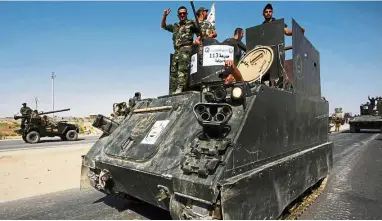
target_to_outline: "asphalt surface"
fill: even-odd
[[[302,215],[299,219],[341,220],[352,219],[363,220],[382,219],[382,134],[366,133],[352,134],[339,134],[333,138],[336,142],[334,153],[334,167],[330,175],[325,189],[319,197]]]
[[[79,136],[77,141],[63,141],[58,137],[51,138],[47,137],[41,138],[41,139],[40,143],[32,144],[27,143],[22,140],[23,139],[17,140],[12,140],[0,141],[0,151],[5,151],[21,149],[28,148],[50,148],[59,147],[63,145],[71,145],[86,144],[95,143],[95,141],[100,137],[98,136]]]
[[[335,144],[334,149],[334,166],[325,189],[317,200],[303,214],[299,219],[382,219],[382,175],[382,135],[377,133],[339,133],[330,135]],[[0,204],[0,219],[172,219],[167,212],[144,203],[140,204],[132,204],[125,200],[107,196],[92,189],[86,190],[73,189],[69,190]]]

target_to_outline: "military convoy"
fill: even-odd
[[[364,104],[360,105],[360,115],[353,118],[353,119],[349,120],[350,132],[354,133],[358,133],[363,129],[381,130],[382,133],[382,100],[375,100],[376,103],[374,107],[369,104]]]
[[[46,125],[44,125],[41,118],[34,118],[30,115],[23,116],[19,116],[15,115],[13,119],[17,120],[22,118],[26,118],[26,124],[21,126],[23,127],[19,130],[14,131],[21,135],[23,140],[27,143],[31,143],[32,144],[40,142],[40,138],[45,137],[55,137],[57,136],[66,141],[72,141],[77,140],[79,131],[78,127],[76,125],[68,123],[65,121],[60,121],[56,123],[49,123]],[[48,114],[61,112],[65,111],[69,111],[71,109],[64,109],[60,110],[45,112],[41,112],[37,115],[44,115]]]
[[[124,107],[129,110],[118,122],[100,114],[92,125],[102,130],[104,134],[91,148],[87,154],[82,156],[81,189],[92,188],[109,195],[120,196],[143,201],[168,211],[174,219],[276,219],[282,217],[288,209],[312,188],[317,186],[328,176],[333,164],[333,143],[329,141],[328,129],[329,103],[321,97],[319,53],[304,35],[299,25],[293,20],[293,30],[292,43],[293,59],[285,60],[284,18],[269,24],[264,24],[246,29],[246,44],[249,49],[247,55],[240,60],[238,67],[245,81],[224,85],[219,77],[220,73],[224,72],[224,59],[233,58],[233,47],[208,39],[203,40],[203,52],[201,56],[197,52],[192,56],[189,83],[190,90],[177,94],[145,99],[137,99]],[[277,88],[271,88],[265,84],[269,76],[278,76],[280,80]]]

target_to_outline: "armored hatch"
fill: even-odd
[[[264,75],[267,74],[274,60],[274,53],[271,47],[267,46],[258,46],[253,49],[245,56],[240,60],[237,67],[241,73],[242,76],[244,80],[250,83],[257,81],[261,81]]]

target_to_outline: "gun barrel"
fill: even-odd
[[[42,112],[38,114],[40,115],[53,113],[56,113],[61,112],[68,111],[71,109],[67,108],[69,109],[63,109],[54,111]]]
[[[192,7],[193,13],[195,17],[195,21],[198,29],[201,33],[201,30],[198,18],[196,12],[195,7],[193,1],[190,1]]]
[[[30,115],[26,116],[14,116],[15,121],[16,120],[24,118],[26,118]]]

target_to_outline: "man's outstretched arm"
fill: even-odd
[[[234,64],[233,60],[227,60],[225,63],[225,64],[227,67],[231,67],[232,69],[232,74],[235,79],[235,81],[239,82],[240,81],[244,81],[240,71],[238,69]]]
[[[171,25],[167,25],[166,22],[167,15],[171,12],[171,9],[170,8],[166,10],[164,10],[163,15],[161,22],[161,28],[168,31],[172,32],[173,30],[172,31],[172,27]]]
[[[292,30],[290,30],[286,27],[285,26],[284,31],[285,35],[290,36],[292,36]],[[301,28],[303,32],[304,33],[305,33],[305,29],[303,28]]]

